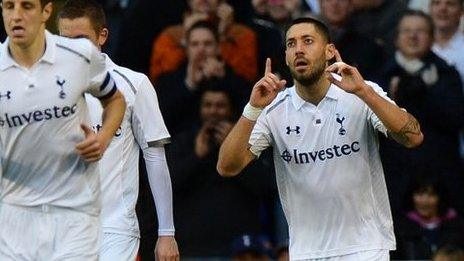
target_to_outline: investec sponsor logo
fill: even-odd
[[[11,128],[26,125],[31,123],[50,120],[55,118],[57,119],[62,118],[66,118],[76,113],[77,108],[77,104],[75,104],[70,107],[68,106],[61,107],[55,106],[51,108],[47,108],[42,110],[38,110],[24,113],[16,115],[10,115],[6,113],[2,116],[0,116],[0,126],[2,127],[7,126]]]
[[[354,153],[358,153],[360,150],[359,141],[355,141],[350,144],[335,145],[331,147],[325,149],[309,152],[302,152],[295,149],[290,151],[286,150],[282,152],[281,156],[284,161],[288,163],[305,164],[311,163],[315,163],[319,161],[324,161],[349,155]]]

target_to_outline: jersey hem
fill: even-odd
[[[373,244],[358,246],[349,247],[341,249],[337,249],[325,251],[315,251],[310,253],[302,254],[290,254],[290,260],[301,260],[312,259],[327,258],[336,256],[340,256],[352,254],[363,251],[378,250],[395,250],[396,248],[395,244],[385,244],[382,243],[378,244]]]

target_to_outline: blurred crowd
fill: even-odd
[[[106,10],[111,36],[105,50],[118,64],[148,74],[155,87],[166,124],[174,141],[166,148],[173,186],[176,235],[183,260],[287,260],[288,235],[285,218],[279,204],[271,153],[266,153],[236,177],[227,179],[220,177],[216,170],[219,147],[233,126],[247,101],[254,82],[262,75],[266,58],[271,57],[273,70],[291,86],[292,81],[284,60],[286,27],[295,17],[310,16],[320,18],[329,26],[333,42],[346,63],[356,66],[366,80],[378,83],[398,105],[414,115],[419,121],[425,137],[424,143],[415,150],[404,149],[386,138],[380,137],[382,159],[394,218],[398,249],[392,253],[392,259],[405,260],[429,259],[438,260],[464,260],[464,95],[464,32],[461,21],[464,13],[464,0],[189,0],[101,0]],[[152,260],[152,250],[156,229],[152,213],[155,206],[142,195],[150,193],[142,174],[138,209],[142,227],[141,260]],[[49,24],[49,30],[54,31],[54,24]]]

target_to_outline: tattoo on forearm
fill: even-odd
[[[410,137],[414,135],[419,135],[421,134],[419,122],[410,114],[408,112],[408,119],[406,124],[397,132],[389,132],[390,137],[399,143],[405,145],[409,145],[410,143]]]

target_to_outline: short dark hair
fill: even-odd
[[[213,77],[211,78],[202,80],[198,85],[198,89],[201,97],[203,97],[205,93],[210,92],[218,93],[222,93],[226,95],[229,101],[232,115],[232,117],[235,121],[238,117],[237,112],[237,108],[241,107],[239,94],[231,88],[225,80],[221,78]]]
[[[90,21],[93,28],[97,34],[104,28],[106,28],[106,17],[102,6],[97,2],[93,0],[68,0],[59,12],[57,17],[60,19],[75,19],[85,17],[89,18]]]
[[[320,20],[317,19],[312,17],[301,17],[293,20],[286,30],[286,35],[292,26],[297,24],[306,23],[313,24],[318,32],[319,32],[328,43],[331,43],[331,38],[329,29],[325,23]]]
[[[438,214],[441,216],[446,214],[448,210],[451,206],[450,204],[448,190],[446,185],[442,177],[434,175],[433,170],[431,169],[426,169],[424,167],[418,172],[422,175],[414,175],[410,180],[406,195],[407,195],[407,200],[403,203],[405,203],[404,210],[407,211],[414,209],[413,195],[417,193],[424,193],[430,191],[434,194],[436,194],[439,199],[438,208]]]
[[[398,37],[399,31],[399,26],[401,22],[405,17],[414,16],[422,18],[425,20],[429,28],[429,32],[433,37],[434,33],[434,24],[432,18],[427,14],[420,10],[419,10],[408,9],[403,12],[398,21],[396,33],[397,38]]]
[[[222,78],[213,77],[211,78],[200,81],[198,85],[198,89],[202,97],[206,92],[220,92],[225,94],[228,98],[232,107],[234,100],[234,98],[230,89],[227,84]]]
[[[210,31],[213,35],[217,43],[218,41],[219,43],[219,35],[218,31],[217,26],[212,23],[208,21],[207,21],[202,20],[195,23],[188,28],[185,34],[185,40],[188,42],[189,39],[192,31],[198,29],[205,29]]]

